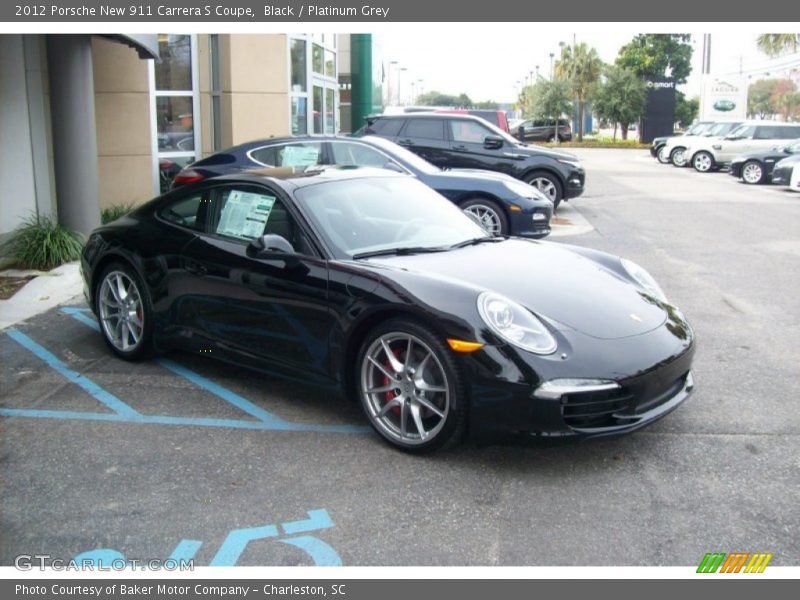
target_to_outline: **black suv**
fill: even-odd
[[[530,119],[524,121],[518,125],[515,131],[516,137],[523,141],[547,141],[556,142],[555,127],[555,123],[553,119]],[[571,141],[572,139],[571,127],[569,121],[565,119],[558,119],[558,141],[562,142]]]
[[[534,186],[551,199],[557,208],[560,201],[579,196],[584,191],[585,173],[577,157],[568,153],[523,143],[480,118],[463,114],[413,113],[400,115],[380,115],[367,117],[367,124],[354,135],[375,135],[386,138],[411,150],[433,164],[442,168],[481,169],[505,173]]]

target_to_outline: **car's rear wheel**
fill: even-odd
[[[692,158],[692,166],[697,171],[703,173],[711,171],[714,166],[714,158],[709,152],[701,151],[694,154]]]
[[[490,200],[485,200],[481,198],[469,199],[460,204],[460,208],[466,213],[471,215],[478,219],[486,231],[493,235],[509,235],[509,229],[508,219],[501,207],[496,203]]]
[[[358,355],[356,379],[359,398],[363,409],[373,428],[390,444],[404,451],[422,453],[457,443],[466,429],[467,411],[466,398],[458,368],[452,355],[440,339],[427,328],[413,321],[401,318],[390,320],[374,329],[366,338]]]
[[[759,161],[748,161],[742,166],[741,175],[743,181],[748,184],[759,184],[763,182],[764,178],[764,170]]]
[[[535,187],[553,202],[554,210],[559,206],[563,196],[563,191],[560,181],[552,174],[542,171],[535,171],[526,178],[526,182]]]
[[[114,263],[106,267],[100,277],[100,282],[96,289],[95,304],[100,329],[107,344],[116,355],[127,360],[137,360],[146,355],[151,349],[153,324],[151,302],[145,286],[133,268],[123,263]]]
[[[666,145],[661,145],[657,152],[657,157],[658,161],[662,164],[668,164],[670,161],[670,157],[667,151]]]
[[[670,153],[669,157],[669,161],[676,167],[683,167],[686,165],[685,148],[681,147],[675,147]]]

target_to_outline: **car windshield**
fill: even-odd
[[[387,252],[410,253],[445,250],[470,240],[489,237],[486,231],[449,201],[414,178],[407,176],[351,179],[327,182],[302,188],[296,191],[297,204],[337,258],[347,259],[366,254]]]
[[[732,123],[717,123],[710,128],[705,134],[710,137],[725,135],[739,125]]]
[[[711,123],[697,123],[692,126],[686,131],[686,135],[700,135],[712,127],[714,125]]]
[[[441,172],[442,169],[430,163],[414,153],[397,144],[376,136],[364,136],[363,140],[381,148],[394,157],[403,162],[410,167],[427,174],[433,174]]]

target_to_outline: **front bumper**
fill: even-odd
[[[566,182],[564,193],[564,199],[568,199],[578,197],[584,192],[585,180],[585,171],[582,169],[574,169],[569,172]]]
[[[552,204],[547,200],[548,207],[539,207],[532,209],[521,211],[510,211],[509,216],[510,216],[509,223],[510,235],[534,239],[540,239],[545,237],[551,233],[550,221],[553,215]]]
[[[729,175],[739,178],[741,177],[741,171],[743,164],[742,162],[731,162],[728,172]]]
[[[786,186],[790,185],[793,168],[792,166],[785,166],[787,167],[774,168],[772,172],[771,179],[772,184],[778,185],[782,185]]]

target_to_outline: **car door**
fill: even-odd
[[[276,187],[235,183],[216,186],[211,192],[212,215],[207,230],[186,247],[182,253],[186,268],[192,275],[194,331],[207,337],[223,351],[235,352],[245,359],[267,361],[286,373],[321,381],[326,380],[329,374],[328,337],[332,325],[327,300],[327,265],[311,242],[306,230],[284,196]],[[248,244],[254,239],[270,233],[282,235],[297,252],[283,260],[266,260],[248,255]]]
[[[452,140],[450,165],[455,168],[484,169],[503,172],[511,175],[514,171],[513,166],[507,156],[507,148],[486,148],[484,142],[487,136],[496,136],[497,134],[477,121],[473,120],[453,118],[448,120],[448,132]]]
[[[455,167],[451,162],[450,144],[445,134],[445,118],[411,118],[407,120],[396,141],[400,145],[407,148],[433,164],[442,168]]]
[[[734,156],[751,150],[753,146],[753,137],[756,132],[756,126],[743,126],[732,131],[730,135],[736,134],[734,138],[725,137],[717,141],[710,141],[715,152],[715,161],[718,163],[727,163],[731,161]]]

